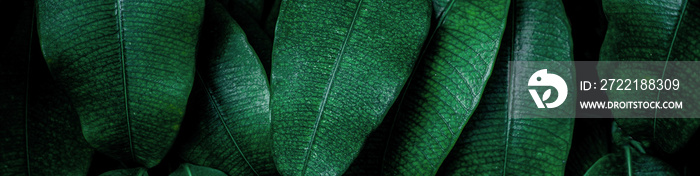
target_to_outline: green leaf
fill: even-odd
[[[536,65],[527,65],[513,64],[518,67],[508,69],[510,61],[572,61],[572,43],[568,21],[561,1],[557,0],[542,1],[528,0],[516,0],[511,3],[509,21],[501,45],[495,65],[478,106],[449,155],[440,168],[440,173],[447,175],[563,175],[572,138],[575,112],[575,90],[569,89],[569,100],[555,109],[532,111],[533,101],[530,97],[508,88],[509,85],[515,85],[515,81],[526,80],[535,72]],[[569,84],[574,84],[574,65],[570,63],[553,69]]]
[[[63,89],[58,88],[42,58],[35,29],[34,12],[34,1],[26,1],[15,4],[11,4],[11,8],[17,8],[16,23],[8,26],[11,30],[2,34],[2,38],[9,39],[2,41],[0,52],[0,75],[0,128],[0,174],[5,175],[86,175],[87,173],[93,151],[82,136],[78,117]]]
[[[100,176],[148,176],[148,173],[146,168],[131,168],[129,169],[121,169],[109,171],[104,173],[100,174]]]
[[[38,28],[43,53],[53,75],[62,86],[66,88],[80,118],[84,137],[96,150],[125,162],[135,162],[147,167],[152,167],[159,163],[169,149],[179,129],[194,76],[195,49],[204,8],[204,1],[177,1],[83,0],[73,1],[51,0],[39,0],[37,7]]]
[[[643,155],[632,154],[628,157],[622,153],[611,153],[599,159],[585,174],[587,176],[603,176],[607,175],[614,176],[624,175],[645,176],[674,175],[679,175],[677,171],[673,169],[670,165],[654,157]],[[631,175],[629,172],[631,170]]]
[[[333,175],[342,174],[357,155],[368,133],[377,127],[397,96],[410,73],[428,31],[431,10],[428,1],[416,0],[399,2],[391,1],[360,0],[341,3],[323,1],[313,2],[301,2],[289,0],[282,2],[276,30],[273,51],[271,86],[272,102],[273,153],[278,171],[284,175],[311,175],[326,174]]]
[[[183,131],[188,131],[181,136],[185,142],[178,154],[188,162],[198,165],[215,168],[224,171],[230,175],[265,175],[275,173],[275,167],[272,159],[270,122],[269,93],[266,75],[258,58],[248,42],[245,34],[235,21],[230,17],[222,6],[214,1],[208,1],[201,37],[198,58],[197,75],[188,105],[187,114],[183,124]]]
[[[436,173],[440,165],[448,154],[478,103],[492,69],[506,24],[509,4],[509,0],[478,1],[454,0],[449,3],[437,22],[437,28],[430,38],[428,46],[410,81],[405,95],[402,99],[398,114],[393,125],[383,162],[383,175],[432,175]]]
[[[700,1],[695,0],[685,1],[661,1],[645,0],[639,1],[607,0],[602,3],[609,25],[601,51],[600,61],[656,61],[665,62],[664,66],[641,68],[630,68],[623,65],[599,65],[599,71],[600,78],[627,78],[682,79],[684,85],[698,85],[697,73],[690,72],[691,70],[674,68],[675,64],[669,64],[669,61],[697,61],[700,55],[700,20]],[[697,108],[688,108],[681,111],[675,110],[637,109],[633,110],[613,110],[613,116],[622,129],[636,139],[641,140],[650,140],[666,152],[673,153],[683,146],[697,130],[700,125],[700,119],[695,119],[695,114],[700,114]],[[674,91],[607,91],[611,101],[630,101],[633,96],[633,101],[677,101],[682,97],[686,99],[699,100],[700,96],[691,88],[683,87],[688,90]],[[624,119],[640,117],[644,119]]]
[[[170,174],[170,176],[227,176],[225,173],[219,170],[211,168],[200,166],[194,165],[187,163],[183,163],[185,164],[181,164],[179,168]]]

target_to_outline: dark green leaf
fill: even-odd
[[[412,77],[405,96],[402,99],[400,108],[390,133],[390,137],[384,158],[382,171],[384,175],[432,175],[436,173],[440,165],[448,154],[478,103],[487,80],[490,76],[505,27],[510,2],[506,0],[476,1],[461,0],[452,0],[447,6],[439,19],[436,31],[431,37],[427,48]]]
[[[670,61],[697,61],[700,56],[700,8],[700,1],[696,0],[682,1],[665,1],[647,0],[637,1],[615,0],[607,0],[602,2],[609,24],[608,30],[601,51],[600,57],[601,61],[659,61],[668,63]],[[671,153],[676,151],[684,145],[700,126],[700,120],[693,116],[700,113],[697,108],[689,108],[681,111],[673,110],[640,109],[630,110],[613,110],[613,115],[620,127],[637,140],[649,140],[659,146],[663,151]],[[669,79],[692,78],[683,80],[683,85],[699,85],[697,74],[686,69],[676,69],[673,64],[651,68],[631,68],[621,65],[613,66],[606,64],[598,67],[600,78],[641,78],[648,79],[671,78]],[[636,101],[676,101],[682,97],[696,100],[700,99],[700,95],[690,88],[685,91],[607,91],[611,101],[631,101],[631,97]],[[644,119],[624,119],[639,117]]]
[[[87,173],[93,151],[82,136],[78,116],[65,95],[65,91],[59,88],[52,78],[42,57],[34,24],[33,12],[34,6],[33,1],[24,1],[10,8],[18,8],[17,23],[8,27],[11,31],[3,33],[2,37],[10,40],[3,41],[0,50],[0,90],[0,145],[0,175],[83,175]]]
[[[204,9],[204,1],[181,1],[83,0],[73,1],[51,0],[39,0],[37,7],[38,26],[42,49],[46,60],[53,75],[67,90],[80,118],[84,137],[96,149],[110,156],[126,162],[134,162],[150,167],[157,165],[169,149],[178,131],[194,76],[195,51],[199,29]]]
[[[189,131],[181,137],[186,141],[180,152],[181,157],[193,164],[219,169],[231,175],[265,175],[275,173],[275,169],[271,153],[271,144],[269,94],[267,78],[259,60],[252,48],[248,43],[244,32],[233,19],[229,16],[224,8],[213,0],[207,6],[201,37],[198,58],[197,75],[188,105],[186,118],[183,122],[183,131]]]
[[[282,2],[275,35],[271,84],[272,102],[273,151],[278,171],[284,175],[295,175],[342,174],[357,155],[368,133],[378,126],[399,92],[410,73],[429,28],[430,10],[429,2],[422,0],[415,0],[398,2],[394,1],[359,0],[340,3],[323,1],[311,2],[301,2],[291,0]]]
[[[201,166],[193,165],[188,163],[184,163],[176,170],[172,173],[171,172],[170,176],[227,176],[225,173],[219,170],[211,168]]]
[[[448,175],[563,175],[573,132],[575,111],[575,90],[569,89],[569,100],[554,110],[531,112],[532,102],[530,97],[509,89],[507,85],[512,85],[519,80],[527,80],[538,67],[534,65],[517,65],[509,71],[508,61],[572,61],[572,44],[569,25],[562,4],[559,0],[540,1],[532,0],[516,0],[511,3],[511,17],[502,41],[494,69],[478,106],[449,155],[441,167],[441,173]],[[574,84],[574,68],[572,62],[556,68],[550,68],[570,84]]]
[[[100,174],[100,176],[148,176],[148,174],[147,169],[143,168],[133,168],[129,169],[121,169],[109,171],[104,173]]]

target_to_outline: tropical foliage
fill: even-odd
[[[512,71],[528,67],[509,65],[511,61],[694,61],[700,58],[700,1],[610,0],[592,1],[528,0],[348,0],[344,1],[260,0],[38,0],[7,2],[0,10],[8,13],[2,17],[8,32],[4,32],[0,56],[0,172],[4,175],[410,175],[697,175],[700,140],[696,134],[700,121],[691,117],[638,119],[629,111],[589,111],[577,114],[574,102],[563,103],[557,112],[532,113],[522,107],[533,100],[527,95],[513,96],[508,87],[516,81],[527,80],[531,73]],[[567,64],[557,67],[566,82],[599,75],[577,74],[577,70],[596,69],[615,75],[615,68]],[[657,96],[642,94],[610,93],[606,95],[577,94],[575,90],[568,90],[572,99],[586,99],[592,96]]]

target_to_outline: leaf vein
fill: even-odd
[[[312,146],[315,140],[316,135],[320,121],[321,117],[322,117],[325,105],[327,102],[329,94],[334,82],[335,77],[338,71],[341,60],[345,53],[345,48],[347,45],[353,31],[354,26],[358,16],[358,12],[359,12],[362,5],[363,0],[360,0],[357,5],[356,9],[354,13],[353,18],[346,34],[344,42],[341,46],[339,54],[334,64],[333,70],[330,77],[329,82],[324,93],[322,101],[319,106],[319,112],[314,125],[312,135],[304,154],[303,160],[303,164],[301,172],[303,175],[306,171],[308,162],[310,154],[309,154]]]
[[[246,156],[242,151],[233,136],[225,120],[224,119],[218,104],[214,99],[211,91],[206,84],[200,73],[197,70],[196,73],[204,89],[208,96],[209,101],[212,103],[212,107],[216,110],[217,115],[223,126],[228,136],[234,144],[234,145],[241,156],[246,163],[251,169],[255,175],[259,175],[253,166],[251,165]]]
[[[127,134],[129,141],[129,147],[131,156],[134,161],[136,161],[136,157],[134,153],[134,148],[132,139],[130,119],[128,95],[126,76],[126,62],[124,54],[125,45],[124,44],[124,40],[123,15],[122,0],[117,0],[117,13],[118,11],[117,19],[117,23],[119,30],[119,36],[121,59],[122,77],[124,92],[124,99],[125,113],[127,129]]]

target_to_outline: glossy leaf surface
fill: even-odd
[[[657,61],[662,62],[697,61],[700,56],[700,1],[696,0],[668,1],[655,1],[649,0],[639,1],[607,0],[602,3],[604,11],[609,22],[609,26],[600,54],[600,61]],[[683,146],[697,130],[700,125],[700,120],[693,115],[700,113],[696,108],[679,110],[674,109],[670,110],[659,109],[613,110],[613,116],[622,129],[638,140],[650,140],[666,152],[673,153]],[[673,67],[677,64],[658,64],[654,67],[634,68],[622,64],[615,66],[607,65],[599,66],[599,77],[604,78],[657,79],[681,79],[683,85],[698,85],[698,75],[690,70]],[[681,97],[692,100],[700,100],[700,95],[690,87],[682,87],[681,91],[607,91],[611,101],[678,101]]]
[[[197,75],[188,105],[186,118],[183,122],[183,130],[189,132],[181,136],[185,143],[179,153],[182,158],[189,162],[194,164],[218,169],[232,175],[266,175],[276,172],[272,159],[270,122],[269,93],[266,75],[258,58],[253,49],[248,43],[244,32],[220,4],[212,1],[207,5],[201,36],[198,58]]]
[[[527,81],[534,72],[541,68],[535,62],[527,65],[511,64],[508,61],[573,61],[572,44],[569,25],[561,2],[557,0],[544,1],[524,0],[516,0],[511,3],[509,22],[504,35],[495,65],[478,106],[446,160],[442,164],[440,173],[447,175],[563,175],[570,146],[574,124],[575,108],[575,90],[569,90],[566,102],[555,109],[542,110],[535,107],[532,98],[524,91],[516,91],[509,89],[509,85],[520,85],[520,81]],[[559,67],[549,68],[551,72],[557,73],[569,84],[574,84],[574,67],[572,62]]]
[[[194,76],[195,51],[204,8],[204,0],[190,1],[142,1],[122,0],[118,1],[98,0],[63,1],[57,0],[39,0],[37,7],[38,29],[43,53],[53,75],[62,86],[66,88],[80,118],[84,138],[97,150],[125,162],[136,163],[149,167],[157,165],[169,149],[179,129]]]
[[[321,1],[314,2],[289,0],[282,2],[276,29],[273,51],[271,86],[272,94],[272,107],[273,151],[276,165],[279,172],[284,175],[295,175],[342,174],[356,156],[369,132],[377,127],[392,104],[408,77],[428,32],[431,9],[429,3],[423,0],[397,1],[358,0],[341,2]]]
[[[437,29],[431,38],[430,43],[411,80],[406,95],[402,98],[398,114],[394,122],[388,143],[383,158],[383,175],[428,175],[435,174],[442,162],[448,154],[478,103],[492,69],[506,24],[509,4],[507,0],[480,1],[454,0],[449,2],[439,18]]]

